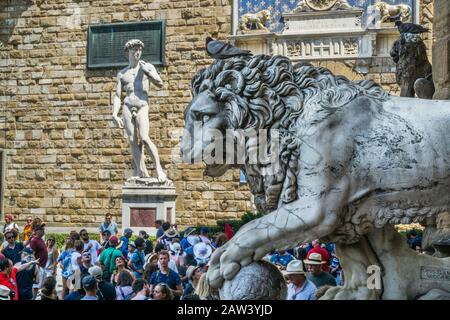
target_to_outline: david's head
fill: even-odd
[[[127,56],[130,63],[139,61],[142,55],[142,53],[144,46],[143,42],[137,39],[132,39],[127,42],[124,47],[124,50]]]

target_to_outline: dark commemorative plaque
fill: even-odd
[[[158,21],[153,21],[126,23],[122,23],[91,25],[88,29],[88,45],[87,56],[88,68],[92,69],[97,68],[125,67],[129,63],[123,49],[126,42],[131,39],[140,39],[144,44],[142,59],[155,65],[164,65],[165,22],[160,20]]]

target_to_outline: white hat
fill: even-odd
[[[4,285],[0,285],[0,300],[10,300],[10,288]]]
[[[192,266],[189,266],[186,272],[186,277],[187,275],[188,280],[192,280],[191,279],[197,269],[200,269],[200,266],[196,266],[190,265]]]
[[[326,262],[327,261],[322,261],[322,257],[321,254],[312,252],[309,256],[305,261],[306,264],[315,265],[325,264]]]
[[[188,235],[190,236],[186,236],[188,237],[186,238],[188,242],[191,246],[195,246],[197,243],[201,242],[201,240],[199,236],[193,235]]]
[[[301,260],[293,260],[288,263],[288,264],[285,271],[282,272],[284,276],[292,274],[306,274],[303,264]]]
[[[146,255],[145,256],[145,262],[143,266],[144,270],[146,267],[150,262],[156,258],[157,261],[158,259],[158,254],[156,253],[150,253]]]
[[[77,259],[81,258],[83,256],[78,252],[73,252],[71,255],[71,262],[72,266],[77,267],[78,265]]]
[[[89,268],[88,271],[90,275],[97,279],[101,279],[103,274],[103,273],[102,269],[98,266],[93,266]]]
[[[209,258],[212,252],[212,247],[207,244],[203,242],[198,242],[193,248],[193,250],[195,258],[203,260]]]
[[[179,237],[179,234],[177,230],[173,227],[170,228],[164,232],[164,235],[169,238]]]
[[[174,243],[170,243],[169,246],[170,246],[170,250],[176,253],[180,253],[181,249],[181,245],[179,243],[175,242]]]

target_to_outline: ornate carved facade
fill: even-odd
[[[370,0],[365,1],[353,0],[298,0],[294,1],[280,0],[252,1],[234,0],[234,26],[242,15],[248,12],[254,12],[265,9],[271,12],[272,19],[266,23],[269,31],[259,32],[254,31],[242,34],[234,33],[232,37],[238,46],[251,50],[255,53],[278,54],[286,55],[295,61],[309,61],[316,64],[325,65],[333,70],[333,65],[344,65],[347,69],[347,74],[354,78],[370,77],[382,83],[386,89],[392,93],[397,93],[398,88],[394,79],[395,66],[389,55],[390,48],[399,35],[397,29],[391,19],[420,23],[427,14],[426,1],[412,0],[396,0],[392,1]],[[338,67],[335,71],[342,72],[342,68]],[[425,34],[425,39],[431,36]]]

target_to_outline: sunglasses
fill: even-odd
[[[10,239],[14,239],[17,237],[13,236],[9,236],[5,238],[8,240]]]

